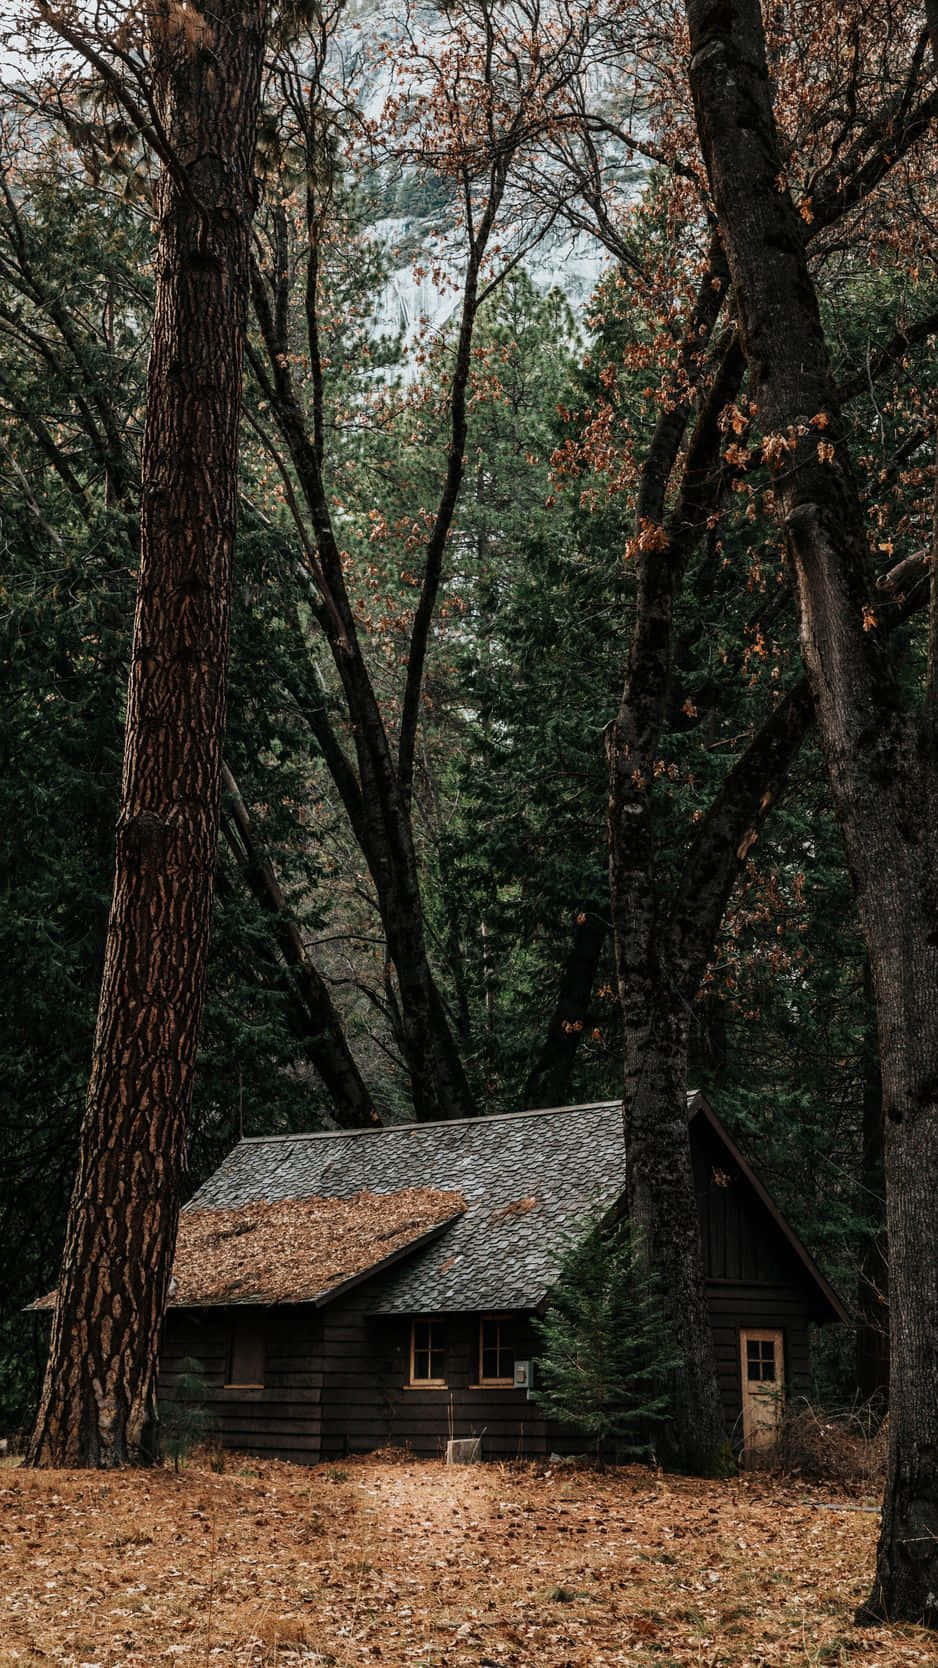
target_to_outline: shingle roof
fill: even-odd
[[[542,1302],[556,1278],[558,1261],[569,1232],[588,1219],[596,1219],[612,1206],[626,1185],[621,1102],[449,1122],[402,1125],[374,1130],[243,1140],[191,1201],[186,1211],[235,1208],[257,1201],[319,1197],[350,1198],[363,1189],[388,1195],[413,1186],[455,1191],[466,1199],[466,1211],[433,1242],[404,1261],[376,1287],[374,1312],[401,1313],[532,1308]]]

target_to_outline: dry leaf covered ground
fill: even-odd
[[[905,1668],[938,1663],[938,1641],[917,1628],[857,1631],[850,1616],[869,1581],[877,1525],[870,1511],[815,1509],[805,1501],[832,1497],[823,1490],[754,1477],[715,1484],[661,1476],[640,1469],[604,1474],[493,1465],[459,1468],[380,1457],[309,1469],[228,1455],[223,1475],[193,1462],[181,1472],[103,1474],[0,1471],[0,1668],[61,1664],[76,1668],[150,1668],[154,1664],[257,1668],[261,1665],[406,1668],[804,1668],[818,1664],[855,1664],[859,1668]]]

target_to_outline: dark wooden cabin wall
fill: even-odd
[[[696,1190],[707,1278],[732,1281],[744,1285],[804,1283],[804,1273],[784,1236],[708,1128],[695,1129],[693,1148]]]
[[[319,1314],[301,1305],[268,1310],[244,1306],[194,1311],[169,1311],[165,1322],[159,1385],[160,1398],[173,1399],[186,1362],[198,1363],[197,1372],[205,1388],[200,1398],[211,1415],[211,1432],[225,1448],[310,1462],[319,1458],[323,1375],[319,1357]],[[258,1389],[227,1386],[232,1327],[247,1316],[263,1330],[265,1345],[264,1385]]]
[[[699,1121],[694,1127],[693,1151],[696,1189],[720,1391],[729,1433],[739,1438],[742,1400],[739,1333],[741,1329],[779,1329],[783,1330],[786,1385],[789,1396],[809,1395],[811,1383],[809,1332],[814,1294],[809,1290],[805,1273],[791,1246],[712,1132]]]
[[[475,1386],[478,1370],[478,1316],[448,1316],[446,1388],[409,1387],[410,1322],[403,1318],[369,1316],[367,1287],[317,1313],[299,1308],[252,1312],[266,1333],[266,1364],[262,1389],[228,1387],[226,1383],[234,1310],[171,1311],[166,1323],[160,1381],[160,1396],[173,1397],[185,1360],[196,1361],[215,1433],[225,1448],[309,1462],[390,1445],[406,1447],[423,1458],[443,1455],[448,1437],[482,1436],[485,1456],[504,1458],[580,1452],[589,1444],[576,1430],[547,1421],[522,1389]],[[760,1286],[710,1281],[707,1286],[719,1381],[728,1434],[738,1439],[741,1409],[740,1328],[783,1329],[786,1381],[789,1395],[807,1394],[810,1387],[809,1316],[804,1294],[791,1285]],[[535,1354],[535,1343],[527,1317],[517,1317],[518,1358]]]
[[[522,1388],[474,1386],[478,1376],[479,1315],[447,1316],[446,1388],[410,1388],[410,1321],[404,1318],[369,1316],[368,1305],[375,1297],[364,1288],[323,1313],[323,1346],[322,1457],[367,1450],[387,1444],[405,1447],[423,1457],[440,1457],[450,1437],[482,1436],[485,1456],[506,1458],[582,1449],[584,1440],[549,1424]],[[534,1355],[534,1341],[526,1316],[516,1317],[516,1356],[520,1359]]]
[[[789,1396],[808,1396],[811,1385],[809,1327],[809,1315],[803,1294],[791,1286],[745,1286],[729,1283],[708,1282],[707,1293],[715,1350],[718,1381],[728,1434],[737,1441],[741,1440],[742,1394],[739,1333],[743,1329],[781,1329],[783,1333],[786,1390]]]

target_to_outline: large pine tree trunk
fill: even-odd
[[[253,157],[265,23],[265,0],[217,0],[209,18],[192,7],[158,5],[151,18],[152,77],[168,145],[158,191],[157,283],[142,467],[141,559],[130,678],[113,896],[89,1090],[44,1389],[28,1455],[33,1465],[110,1466],[145,1462],[154,1456],[157,1348],[173,1252],[203,994],[216,849],[237,490],[237,445],[253,196]]]
[[[692,84],[700,136],[730,268],[754,398],[776,462],[775,491],[797,585],[802,647],[833,793],[851,867],[873,977],[882,1070],[890,1276],[890,1456],[874,1591],[861,1616],[938,1623],[938,1139],[938,922],[934,835],[938,795],[938,667],[934,650],[922,709],[907,714],[878,625],[864,517],[848,454],[800,220],[787,189],[775,125],[758,0],[688,0]]]

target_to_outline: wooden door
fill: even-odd
[[[784,1355],[782,1330],[773,1329],[748,1329],[740,1331],[743,1435],[743,1454],[771,1447],[776,1437],[781,1417],[784,1398]]]

